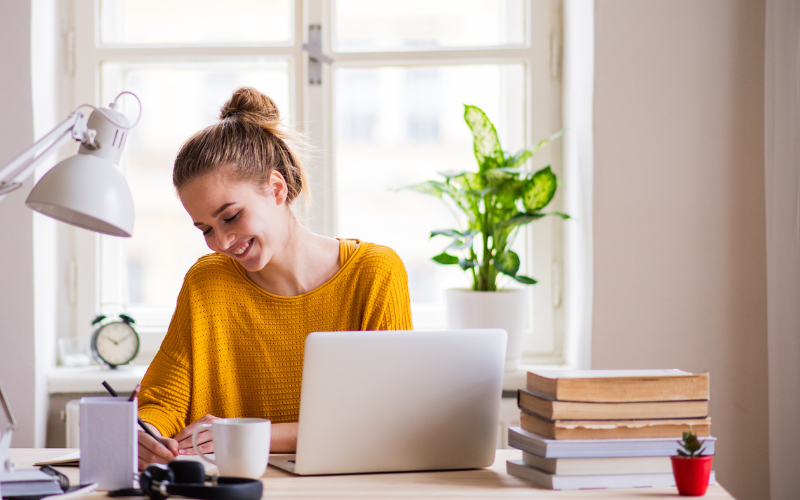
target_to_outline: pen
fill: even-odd
[[[144,431],[158,442],[161,443],[161,441],[145,424],[138,416],[137,421]],[[103,381],[102,384],[110,394],[114,397],[119,397],[118,393],[106,382],[108,381]],[[128,401],[132,401],[136,396],[138,392],[140,386],[138,383],[137,385]]]

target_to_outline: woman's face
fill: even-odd
[[[249,182],[237,180],[223,168],[193,180],[180,189],[178,194],[183,205],[191,217],[195,225],[203,234],[207,245],[213,251],[236,259],[250,272],[260,271],[268,264],[276,250],[286,245],[288,234],[289,212],[285,203],[287,189],[283,178],[278,172],[273,172],[266,187],[259,187]]]

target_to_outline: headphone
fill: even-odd
[[[139,476],[140,487],[144,494],[152,500],[164,500],[170,495],[178,495],[186,497],[207,500],[260,500],[263,492],[263,485],[260,480],[234,477],[218,477],[214,486],[205,486],[206,477],[203,465],[199,462],[187,461],[172,461],[168,465],[160,464],[151,464]]]

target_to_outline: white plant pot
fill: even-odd
[[[521,354],[522,338],[524,332],[527,317],[526,313],[527,289],[511,289],[495,292],[475,291],[464,289],[446,289],[445,294],[447,329],[501,328],[505,330],[508,336],[505,366],[505,371],[514,371],[519,368]]]

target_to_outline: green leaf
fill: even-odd
[[[525,192],[523,198],[523,204],[527,211],[537,211],[545,207],[551,201],[555,194],[557,185],[557,180],[549,166],[538,171],[533,175]]]
[[[681,450],[679,448],[677,451],[678,455],[684,457],[688,457],[689,455]]]
[[[507,162],[507,166],[506,168],[523,171],[527,171],[521,166],[534,154],[531,150],[522,150],[516,155],[510,158]]]
[[[501,221],[496,226],[503,227],[512,227],[524,225],[544,217],[547,214],[535,212],[518,212],[509,219]]]
[[[442,252],[442,253],[433,257],[432,260],[440,264],[446,265],[450,265],[459,263],[459,258],[455,256],[445,253],[447,252]]]
[[[458,238],[463,236],[461,232],[455,229],[440,229],[438,230],[433,230],[430,234],[430,238],[440,235],[442,235],[454,238]]]
[[[449,170],[447,171],[441,171],[437,172],[437,174],[444,177],[448,179],[451,179],[459,177],[467,174],[471,172],[465,171],[461,171]]]
[[[503,162],[504,158],[495,127],[482,110],[476,106],[464,105],[464,118],[473,133],[473,143],[475,156],[478,164],[481,171],[493,165],[486,160],[493,157],[494,161],[493,166],[504,166],[498,164],[498,159]]]
[[[516,181],[516,176],[503,171],[507,169],[498,168],[496,169],[488,170],[483,172],[484,177],[488,186],[495,188],[500,187],[500,192],[507,191],[503,187],[504,184],[510,184]]]
[[[480,199],[487,195],[491,193],[495,190],[492,188],[484,188],[486,189],[478,190],[464,190],[464,192],[468,195],[473,196]]]
[[[471,234],[463,239],[455,239],[449,246],[445,248],[445,251],[452,250],[464,250],[472,247],[474,238]]]
[[[551,142],[555,141],[563,136],[564,132],[565,131],[561,130],[542,140],[535,146],[529,150],[532,156],[540,150]]]
[[[402,190],[410,190],[425,194],[427,194],[442,198],[444,193],[447,193],[447,185],[439,181],[427,181],[420,183],[402,187],[397,189],[397,191]]]
[[[495,266],[499,272],[514,277],[519,269],[520,267],[520,258],[514,251],[507,251],[497,255],[494,259]]]
[[[478,265],[475,261],[467,259],[460,259],[458,263],[462,270],[466,271],[471,268],[478,266]]]
[[[522,168],[506,167],[501,167],[503,168],[497,168],[496,170],[505,173],[514,175],[515,174],[524,174],[528,171]]]
[[[479,172],[485,172],[489,171],[493,169],[500,168],[504,165],[504,162],[498,161],[498,159],[490,156],[491,157],[485,157],[483,161],[479,166]]]
[[[518,282],[523,284],[532,285],[537,283],[538,281],[532,278],[522,275],[516,275],[512,277]]]
[[[467,172],[463,175],[459,176],[452,179],[456,184],[462,187],[467,190],[477,189],[481,189],[485,187],[485,185],[483,177],[477,173],[473,172]]]
[[[473,240],[471,239],[464,240],[456,239],[449,245],[445,248],[445,251],[454,250],[458,251],[470,248],[473,246]]]
[[[508,168],[519,168],[531,157],[549,143],[563,136],[563,130],[562,130],[539,142],[537,145],[530,149],[522,150],[515,155],[508,158],[506,163]]]
[[[551,212],[543,214],[546,215],[550,215],[557,216],[565,220],[569,219],[572,217],[567,214],[559,212]]]

